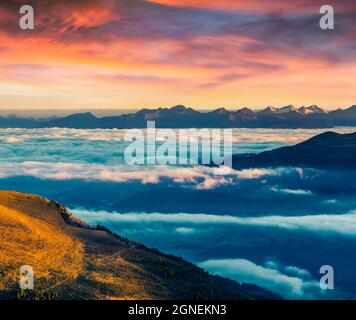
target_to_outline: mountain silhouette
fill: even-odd
[[[236,169],[266,167],[291,166],[319,168],[341,168],[356,169],[356,132],[348,134],[340,134],[333,132],[326,132],[309,139],[296,145],[279,148],[257,154],[245,154],[233,156],[233,167]]]
[[[131,128],[147,128],[147,121],[155,121],[156,128],[292,128],[332,128],[338,126],[356,126],[356,105],[344,110],[341,109],[327,112],[315,105],[307,107],[303,107],[297,108],[291,105],[280,108],[268,107],[259,111],[254,111],[248,108],[243,108],[235,111],[231,111],[221,108],[208,112],[200,112],[182,105],[178,105],[171,108],[143,109],[135,113],[124,114],[117,116],[97,117],[89,112],[73,114],[65,117],[58,117],[54,119],[43,119],[12,117],[0,117],[0,128],[41,128],[52,127],[85,129],[108,128],[128,129]]]

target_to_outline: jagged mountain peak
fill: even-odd
[[[267,106],[267,107],[259,111],[258,114],[263,115],[267,115],[275,113],[278,111],[278,108],[271,106]]]
[[[247,107],[234,111],[228,110],[221,108],[208,112],[202,112],[183,105],[177,105],[169,108],[165,107],[154,109],[142,109],[135,113],[130,113],[116,116],[102,117],[97,117],[90,112],[73,114],[68,116],[51,119],[12,118],[0,117],[0,128],[44,128],[59,127],[84,129],[107,128],[117,128],[121,129],[138,128],[145,128],[148,120],[155,120],[157,127],[164,128],[211,127],[223,127],[240,128],[242,127],[261,128],[331,128],[337,126],[352,126],[356,127],[356,104],[346,109],[342,109],[326,112],[316,105],[297,107],[290,105],[280,108],[269,106],[262,110],[256,112]],[[310,115],[316,115],[311,118]]]
[[[304,115],[313,114],[325,114],[326,112],[321,108],[316,105],[312,105],[307,107],[303,106],[298,109],[298,112]]]
[[[293,105],[289,105],[285,106],[281,108],[277,109],[276,113],[277,111],[277,113],[281,113],[296,112],[297,110],[297,108]]]
[[[236,111],[236,113],[250,114],[254,114],[253,110],[249,109],[251,108],[245,107],[243,108],[242,108]]]
[[[211,112],[211,113],[220,114],[225,114],[230,112],[225,108],[223,107],[216,109]]]

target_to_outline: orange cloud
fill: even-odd
[[[305,12],[310,12],[314,9],[314,13],[318,13],[320,7],[326,4],[324,0],[302,0],[294,1],[274,0],[270,0],[267,2],[264,0],[222,0],[218,1],[198,0],[148,0],[149,2],[178,7],[187,7],[208,8],[220,10],[229,10],[250,11],[262,13],[286,13],[290,12],[297,13],[302,11]],[[353,1],[345,0],[331,0],[326,3],[332,5],[340,12],[355,12],[356,9]]]
[[[319,104],[324,107],[345,107],[355,103],[356,96],[354,92],[356,64],[355,26],[351,22],[352,14],[339,14],[338,19],[342,26],[333,32],[323,32],[318,27],[318,19],[306,9],[320,2],[301,0],[291,3],[283,1],[270,1],[268,5],[263,1],[228,1],[173,0],[129,1],[120,0],[90,1],[60,1],[36,0],[37,28],[29,33],[18,29],[18,14],[16,1],[10,6],[0,7],[0,16],[4,24],[0,31],[0,108],[81,108],[106,107],[131,108],[144,106],[152,107],[182,103],[196,107],[207,108],[222,106],[233,108],[246,106],[261,107],[265,105],[302,104]],[[307,14],[300,11],[296,17],[287,15],[294,7],[307,10]],[[340,8],[346,8],[346,1],[339,1]]]

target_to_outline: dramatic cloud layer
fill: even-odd
[[[200,166],[190,167],[176,167],[160,166],[151,169],[149,168],[144,169],[137,167],[129,170],[123,165],[112,166],[99,164],[93,164],[54,162],[36,162],[26,161],[18,163],[5,163],[1,161],[0,178],[20,176],[29,176],[42,179],[55,180],[77,180],[113,182],[121,183],[128,182],[139,182],[143,184],[158,184],[166,180],[187,186],[194,186],[198,189],[211,189],[225,185],[232,185],[243,179],[258,179],[265,176],[272,175],[277,175],[284,170],[276,170],[256,169],[237,171],[233,170],[230,174],[223,176],[214,175],[214,168]]]
[[[200,263],[200,266],[213,273],[234,279],[240,282],[247,283],[252,283],[258,285],[274,292],[288,299],[301,299],[322,298],[322,293],[318,281],[312,280],[308,271],[294,266],[281,267],[281,266],[273,262],[268,261],[265,266],[259,265],[244,259],[223,259],[219,260],[208,260]]]
[[[356,5],[354,1],[329,1],[335,10],[336,27],[335,31],[322,31],[319,27],[319,10],[324,1],[299,0],[291,2],[278,0],[263,2],[259,1],[147,0],[60,1],[40,0],[27,1],[35,7],[36,17],[36,27],[34,31],[21,31],[18,25],[20,0],[3,0],[0,5],[0,84],[1,108],[94,107],[115,107],[124,108],[145,106],[170,105],[178,102],[203,108],[224,105],[231,107],[289,103],[302,104],[318,103],[325,107],[345,107],[354,103],[356,97],[352,90],[355,86],[355,67]]]
[[[229,174],[222,176],[215,175],[213,168],[202,166],[128,166],[124,159],[124,152],[127,145],[124,139],[125,130],[113,130],[101,129],[93,130],[61,129],[52,128],[48,129],[0,129],[0,152],[2,156],[0,160],[0,177],[5,178],[27,176],[49,180],[77,180],[119,183],[136,182],[143,184],[172,184],[190,187],[200,190],[207,190],[225,186],[238,186],[243,183],[238,192],[244,194],[253,190],[271,194],[273,197],[286,195],[297,196],[313,196],[311,189],[319,188],[312,176],[318,172],[284,168],[266,169],[232,170]],[[259,152],[307,139],[323,130],[284,130],[256,129],[234,129],[232,136],[234,153],[249,152]],[[330,180],[333,175],[319,175],[320,180],[324,176]],[[337,130],[341,132],[350,132],[350,128]],[[340,176],[336,175],[334,179],[339,180]]]
[[[326,264],[332,265],[338,274],[336,291],[325,293],[325,298],[356,297],[356,281],[354,275],[356,236],[356,215],[355,211],[356,171],[342,170],[321,170],[302,168],[257,169],[234,171],[225,176],[214,176],[212,168],[201,166],[192,167],[160,166],[129,166],[124,164],[123,155],[125,147],[122,130],[82,130],[54,129],[0,129],[0,189],[13,190],[38,194],[59,201],[89,223],[104,225],[121,235],[197,263],[211,271],[241,281],[257,284],[289,298],[322,298],[317,282],[320,266]],[[299,130],[233,129],[234,152],[256,152],[290,144],[317,134],[321,130]],[[348,128],[339,128],[340,132],[349,132]]]
[[[351,237],[356,237],[356,213],[343,214],[337,215],[330,214],[290,217],[292,216],[268,216],[253,218],[243,218],[234,216],[199,214],[191,214],[181,213],[177,214],[145,213],[130,213],[122,214],[115,212],[107,212],[103,211],[93,212],[74,208],[73,212],[87,221],[106,220],[112,222],[139,223],[156,223],[195,224],[227,224],[248,225],[258,227],[268,227],[285,229],[299,231],[305,231],[318,233],[322,232],[329,233]]]

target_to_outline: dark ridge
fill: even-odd
[[[333,132],[325,132],[293,146],[284,147],[265,152],[258,154],[251,154],[235,155],[233,158],[233,167],[236,169],[266,167],[291,166],[319,168],[335,168],[356,169],[356,132],[348,134],[340,134]]]

